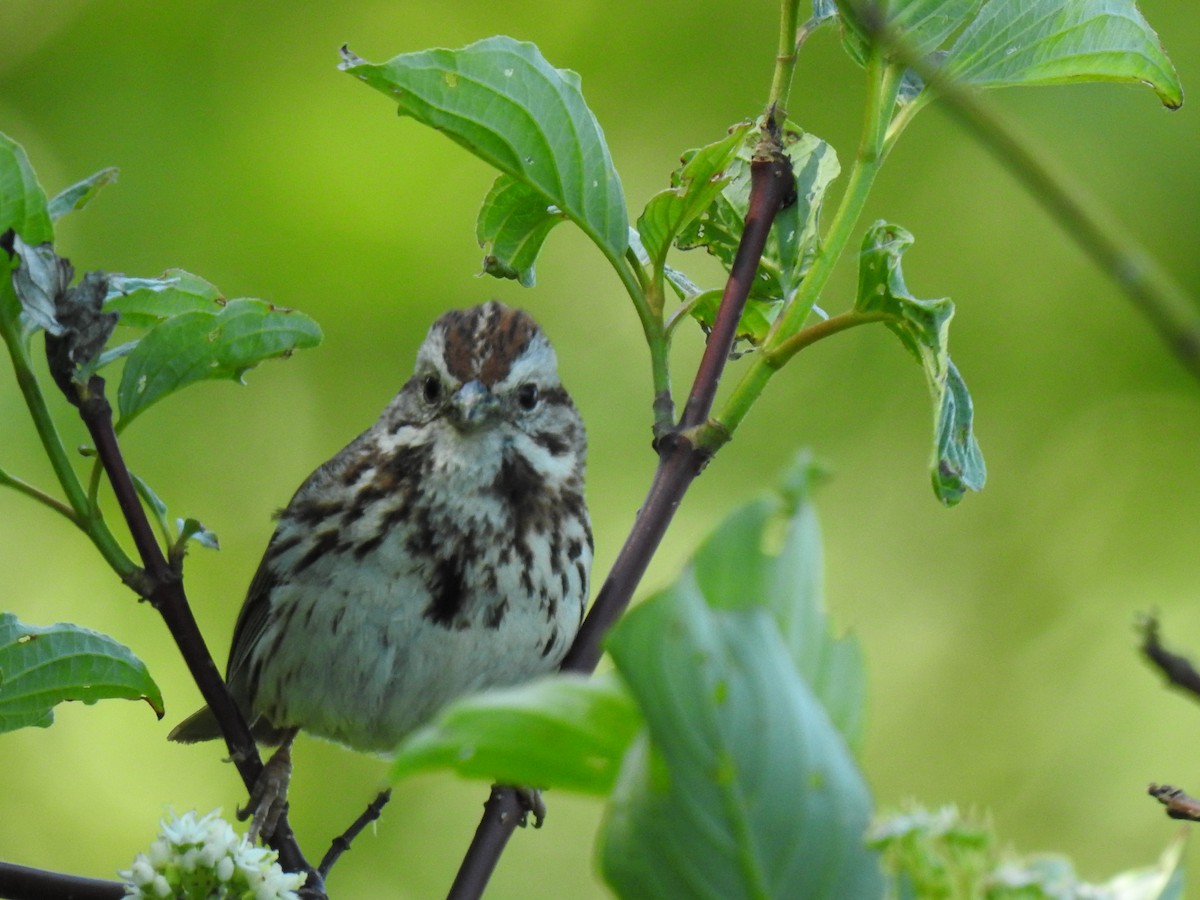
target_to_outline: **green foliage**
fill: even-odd
[[[1081,882],[1067,858],[1044,854],[1020,857],[1005,849],[989,825],[948,806],[935,810],[914,807],[882,819],[872,827],[870,843],[880,851],[889,877],[887,900],[1074,900],[1079,897],[1100,900],[1181,900],[1185,896],[1182,860],[1183,839],[1174,840],[1154,866],[1122,873],[1100,886]]]
[[[989,0],[951,46],[945,64],[946,72],[954,78],[979,87],[1109,81],[1143,83],[1152,87],[1163,104],[1173,109],[1184,101],[1181,84],[1157,37],[1132,0],[1024,0],[1018,4],[1006,0]]]
[[[16,142],[0,133],[0,234],[11,229],[27,243],[33,245],[52,240],[53,232],[45,194],[23,149]]]
[[[826,190],[840,172],[840,164],[832,147],[818,137],[790,126],[784,132],[784,152],[791,164],[796,183],[797,200],[778,213],[751,290],[752,316],[764,316],[764,308],[772,308],[765,318],[772,321],[780,305],[793,297],[811,266],[820,244],[819,215]],[[759,132],[750,132],[744,139],[724,169],[721,188],[701,215],[693,217],[686,227],[680,229],[675,244],[681,249],[704,248],[718,259],[727,270],[732,266],[745,222],[750,196],[750,165],[760,137]],[[752,325],[744,325],[743,330],[752,342],[759,342],[765,335]],[[683,159],[694,159],[698,151],[690,151]],[[683,169],[672,178],[680,178]]]
[[[600,860],[605,877],[621,896],[643,898],[712,897],[878,898],[882,889],[877,863],[862,841],[872,805],[868,790],[843,739],[798,670],[771,613],[763,608],[713,609],[690,571],[671,587],[628,613],[615,629],[608,649],[646,716],[647,728],[625,761],[601,836]]]
[[[761,607],[770,613],[798,672],[820,701],[833,724],[855,751],[862,745],[866,697],[865,669],[860,645],[852,635],[835,636],[824,606],[822,538],[811,491],[821,476],[820,469],[803,453],[790,471],[779,492],[743,506],[726,518],[698,549],[691,564],[696,583],[708,603],[716,609],[741,610]]]
[[[612,259],[621,257],[628,244],[628,224],[624,196],[599,124],[584,101],[577,74],[550,66],[535,45],[505,37],[490,37],[458,50],[439,49],[399,55],[383,65],[369,64],[344,49],[341,68],[397,101],[400,113],[442,132],[503,173],[489,195],[492,204],[502,204],[502,212],[484,205],[478,230],[481,241],[491,242],[489,272],[533,283],[532,258],[559,213],[575,222]],[[527,190],[512,190],[512,181],[524,185]]]
[[[241,383],[246,371],[265,359],[289,355],[296,349],[317,346],[322,336],[316,323],[302,313],[260,300],[244,298],[221,302],[212,310],[194,310],[170,316],[149,331],[129,353],[117,394],[122,428],[154,403],[187,386],[202,380],[231,378]]]
[[[106,636],[75,625],[61,624],[45,627],[24,625],[11,613],[0,613],[0,733],[27,726],[48,727],[53,723],[53,707],[61,702],[75,700],[90,704],[109,698],[145,700],[161,720],[163,713],[163,698],[143,663],[126,647]]]
[[[780,495],[752,503],[731,515],[702,546],[674,586],[645,602],[615,629],[608,643],[622,682],[562,676],[458,701],[400,747],[392,777],[446,767],[467,776],[606,794],[615,790],[602,842],[605,874],[622,896],[712,896],[877,897],[880,891],[876,863],[861,841],[870,813],[870,797],[849,750],[860,738],[865,689],[861,655],[855,640],[832,637],[822,603],[820,534],[808,494],[816,471],[805,457],[796,465]]]
[[[973,429],[973,407],[964,382],[950,360],[947,349],[949,324],[955,310],[950,299],[920,300],[912,296],[905,285],[900,258],[914,240],[911,234],[899,226],[880,221],[874,224],[866,234],[860,259],[858,292],[856,311],[863,313],[878,313],[923,367],[934,399],[935,411],[935,440],[931,473],[935,493],[945,505],[955,505],[967,490],[981,490],[986,479],[986,469]]]
[[[548,786],[604,796],[612,790],[621,762],[641,724],[641,718],[628,692],[613,678],[560,675],[541,679],[530,684],[467,697],[451,705],[437,720],[405,741],[395,759],[390,775],[394,782],[419,771],[448,768],[466,777],[498,780],[503,783]]]

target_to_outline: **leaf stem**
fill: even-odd
[[[121,451],[113,423],[112,409],[105,394],[105,380],[94,375],[80,393],[79,414],[90,435],[143,564],[140,578],[127,578],[127,583],[152,604],[162,617],[204,699],[217,718],[232,759],[247,789],[252,792],[264,767],[245,719],[232,697],[214,662],[194,617],[183,586],[182,575],[172,567],[158,542]],[[305,859],[287,822],[285,812],[270,840],[286,870],[308,872],[310,888],[322,891],[323,879]]]
[[[26,342],[21,335],[17,317],[0,316],[0,331],[11,359],[18,384],[45,452],[67,500],[60,512],[71,511],[70,519],[87,535],[109,565],[123,581],[136,574],[137,567],[121,547],[105,523],[98,507],[90,501],[72,465],[49,410],[33,367]],[[11,285],[3,285],[0,290],[12,291]]]
[[[787,119],[787,106],[794,72],[798,56],[799,43],[797,30],[799,0],[781,0],[781,9],[778,45],[772,81],[768,98],[767,108],[777,110],[778,117],[782,121]]]
[[[661,297],[655,304],[647,274],[632,249],[628,248],[623,256],[606,255],[630,297],[640,320],[651,358],[651,370],[655,401],[653,431],[656,436],[671,428],[674,406],[671,390],[669,363],[669,338],[663,325],[662,312],[663,303]]]
[[[719,413],[697,431],[697,442],[713,451],[730,439],[774,373],[792,354],[785,349],[801,334],[804,322],[822,293],[835,266],[850,240],[882,164],[885,132],[894,104],[903,71],[898,67],[885,64],[879,53],[873,53],[867,60],[868,95],[862,136],[844,193],[822,244],[798,291],[773,325],[758,353]],[[802,341],[796,350],[807,345]]]
[[[803,329],[798,333],[783,341],[769,352],[770,362],[776,369],[783,366],[792,356],[809,346],[834,334],[865,324],[895,319],[890,315],[881,311],[869,312],[859,312],[851,310],[818,322]]]
[[[41,503],[65,517],[73,524],[82,529],[84,528],[78,516],[70,506],[27,482],[0,469],[0,486],[10,487]]]

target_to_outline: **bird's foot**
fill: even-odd
[[[290,753],[291,741],[287,739],[275,752],[265,765],[257,781],[246,806],[237,811],[238,820],[242,821],[253,816],[248,836],[253,844],[261,834],[264,841],[269,840],[274,833],[281,817],[287,809],[287,795],[292,769]]]

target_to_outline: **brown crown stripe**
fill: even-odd
[[[448,312],[439,319],[437,324],[444,332],[444,360],[448,372],[462,382],[478,379],[490,388],[507,376],[514,360],[522,354],[538,331],[538,326],[528,314],[495,301],[491,301],[478,307]]]

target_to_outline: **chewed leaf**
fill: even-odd
[[[530,287],[535,283],[534,263],[550,230],[565,218],[538,189],[502,174],[496,181],[483,203],[477,220],[476,237],[485,249],[484,271],[493,276],[518,280],[523,286]]]
[[[729,180],[726,170],[733,160],[753,123],[744,122],[732,127],[724,139],[704,147],[687,151],[683,157],[683,165],[671,176],[672,187],[658,193],[651,198],[638,221],[638,232],[646,252],[655,265],[661,266],[672,243],[681,230],[690,224],[708,208]]]
[[[0,733],[27,726],[48,727],[53,721],[53,707],[62,701],[75,700],[90,703],[109,698],[146,700],[161,720],[163,713],[162,695],[143,663],[126,647],[106,636],[75,625],[61,624],[44,627],[24,625],[12,614],[0,612]]]
[[[120,314],[120,325],[148,328],[172,316],[191,311],[202,311],[215,314],[221,311],[223,299],[219,290],[204,278],[179,269],[172,269],[157,278],[146,278],[117,275],[109,275],[109,292],[105,302],[105,309]]]
[[[913,242],[913,236],[900,226],[878,221],[866,233],[860,260],[857,311],[882,313],[885,322],[923,367],[935,404],[935,428],[934,457],[931,468],[934,490],[940,500],[948,506],[956,504],[967,490],[981,491],[986,479],[986,468],[973,429],[973,408],[965,384],[950,360],[947,349],[949,325],[955,307],[949,298],[920,300],[912,296],[905,285],[900,258]]]
[[[1164,105],[1175,109],[1183,102],[1182,85],[1157,36],[1131,0],[1023,0],[1019,4],[1008,0],[989,0],[952,46],[945,64],[947,73],[961,81],[981,87],[1103,81],[1144,83],[1152,87]]]
[[[118,393],[122,428],[156,401],[186,386],[205,379],[230,378],[240,381],[244,372],[264,360],[289,354],[294,350],[316,346],[323,336],[315,321],[302,313],[253,299],[231,300],[216,313],[195,310],[174,315],[150,330],[127,357]]]
[[[770,233],[758,271],[750,290],[750,298],[774,303],[785,300],[795,292],[810,266],[819,244],[818,218],[826,189],[841,169],[832,147],[814,135],[801,133],[790,126],[784,135],[785,150],[796,178],[797,202],[779,212]],[[676,244],[680,249],[703,247],[729,269],[736,253],[748,208],[750,189],[750,161],[758,139],[757,132],[749,132],[724,170],[725,183],[702,215],[691,219],[677,231]]]
[[[101,170],[62,191],[49,201],[48,210],[51,219],[56,220],[70,212],[84,208],[103,187],[117,180],[119,170],[113,166]]]
[[[403,54],[383,64],[368,63],[343,48],[340,68],[392,98],[399,106],[399,112],[440,131],[509,177],[534,189],[581,227],[611,258],[624,254],[628,239],[628,221],[623,192],[600,126],[583,99],[578,74],[553,67],[533,44],[498,35],[457,50],[439,49]]]

